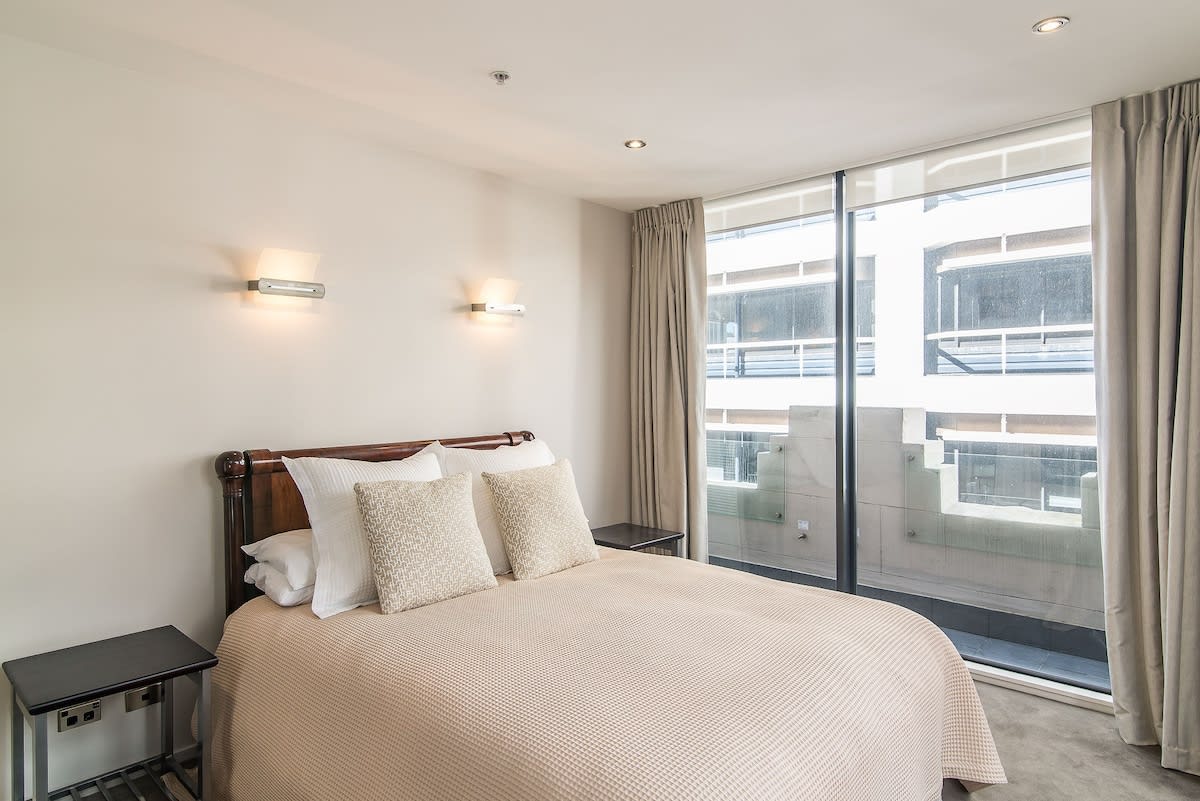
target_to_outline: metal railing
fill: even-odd
[[[773,340],[757,342],[726,342],[707,345],[707,377],[712,378],[768,377],[775,376],[812,377],[833,376],[835,368],[835,337],[789,340]],[[875,337],[857,337],[857,363],[859,375],[873,375],[875,366]]]
[[[1086,324],[1047,325],[1005,328],[975,329],[936,332],[925,335],[926,342],[934,346],[934,351],[926,366],[927,373],[944,374],[998,374],[1052,372],[1090,372],[1094,370],[1094,325]]]
[[[947,442],[948,462],[958,467],[959,501],[983,506],[1008,507],[1019,506],[1035,510],[1080,513],[1082,509],[1080,482],[1083,475],[1095,472],[1098,464],[1094,458],[978,453],[952,448],[957,443]]]

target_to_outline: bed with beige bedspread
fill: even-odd
[[[306,607],[283,609],[260,597],[229,617],[213,677],[215,798],[225,801],[395,801],[623,801],[644,800],[929,801],[940,798],[943,776],[986,785],[1006,780],[983,711],[964,664],[944,634],[921,616],[887,603],[786,583],[681,559],[601,549],[602,559],[532,581],[502,580],[499,587],[389,616],[370,605],[320,621]]]

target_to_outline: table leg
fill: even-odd
[[[211,715],[210,711],[211,691],[211,670],[204,670],[201,675],[198,717],[198,739],[199,750],[198,785],[200,793],[200,801],[210,801],[211,797],[210,790],[212,783]]]
[[[47,735],[47,714],[33,715],[33,770],[34,778],[33,801],[48,801],[48,767],[47,760],[48,756]]]
[[[15,689],[11,694],[11,708],[10,712],[11,724],[10,742],[11,748],[11,763],[12,801],[25,801],[25,756],[24,751],[25,729],[25,722],[23,710],[19,703]]]
[[[174,694],[174,679],[166,679],[163,684],[160,719],[160,744],[162,753],[169,757],[173,757],[175,752],[174,743],[174,717],[175,713]]]

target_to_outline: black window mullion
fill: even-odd
[[[834,181],[836,251],[835,256],[835,361],[836,365],[835,438],[836,584],[838,591],[857,593],[857,502],[856,467],[857,447],[855,291],[856,287],[854,244],[854,215],[845,208],[845,171],[837,171]]]

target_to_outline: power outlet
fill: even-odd
[[[61,732],[77,728],[101,720],[101,702],[97,700],[58,711],[58,731]]]
[[[126,713],[156,704],[162,700],[163,692],[163,687],[162,683],[152,685],[129,691],[124,694]]]

